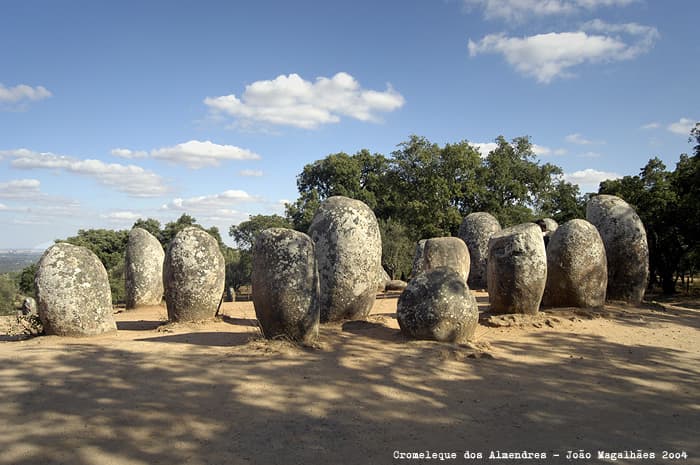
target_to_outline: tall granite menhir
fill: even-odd
[[[600,307],[604,305],[608,278],[606,256],[605,249],[601,238],[596,228],[586,220],[575,219],[565,223],[557,228],[552,234],[547,247],[547,281],[542,301],[542,305],[546,307]]]
[[[510,313],[537,314],[545,287],[547,275],[546,253],[540,227],[533,223],[526,223],[507,228],[492,236],[489,243],[489,249],[487,269],[488,291],[491,311],[495,313]]]
[[[125,267],[126,309],[132,309],[139,306],[152,305],[158,305],[161,301],[164,293],[163,276],[163,265],[165,253],[159,241],[147,231],[141,228],[133,228],[130,232],[126,250]]]
[[[632,207],[619,197],[610,195],[599,195],[594,197],[588,202],[586,212],[587,220],[597,227],[604,244],[607,257],[608,276],[607,293],[607,299],[621,301],[636,305],[642,301],[647,284],[649,272],[649,253],[645,228],[641,220]]]
[[[163,275],[168,316],[170,321],[197,321],[212,318],[215,314],[224,290],[225,267],[224,258],[215,239],[205,231],[195,227],[187,227],[178,233],[169,244],[165,257]]]
[[[470,268],[468,280],[468,284],[471,289],[487,289],[487,268],[488,248],[489,240],[493,235],[501,230],[501,226],[497,219],[489,213],[483,212],[476,212],[470,214],[465,217],[460,226],[458,235],[466,244],[468,248],[470,256]]]
[[[370,312],[376,296],[378,270],[381,265],[381,239],[377,220],[372,210],[360,201],[340,196],[334,196],[323,201],[313,219],[308,232],[314,242],[320,281],[321,301],[321,322],[366,318]]]
[[[284,337],[299,342],[312,343],[318,336],[320,309],[320,289],[313,243],[310,237],[303,233],[289,229],[279,228],[271,228],[262,231],[256,239],[253,249],[252,283],[253,301],[257,318],[264,334],[268,338]]]
[[[96,255],[86,248],[65,243],[57,243],[46,250],[39,262],[35,278],[38,303],[38,313],[47,334],[63,336],[89,336],[116,331],[111,298],[111,291],[106,270]]]

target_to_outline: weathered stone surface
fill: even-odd
[[[253,250],[253,268],[252,273],[253,301],[257,317],[264,334],[268,338],[282,337],[304,343],[311,343],[317,338],[320,312],[320,289],[313,243],[310,237],[300,232],[289,229],[277,228],[263,230],[256,240]]]
[[[538,312],[547,279],[547,267],[545,247],[539,226],[533,223],[525,223],[505,229],[491,237],[489,244],[487,271],[488,288],[491,311],[495,313],[513,313],[534,314]]]
[[[543,218],[534,222],[539,225],[544,232],[549,233],[554,233],[559,226],[556,220],[549,218]]]
[[[168,315],[170,321],[196,321],[212,318],[215,314],[224,289],[225,266],[224,259],[217,242],[210,234],[196,227],[188,227],[179,232],[168,246],[164,262],[163,277]]]
[[[399,298],[397,306],[397,319],[403,334],[416,339],[428,339],[447,342],[463,343],[473,338],[478,322],[478,309],[476,301],[469,289],[463,276],[451,268],[445,267],[439,267],[421,273],[411,281]]]
[[[561,225],[551,236],[547,250],[547,280],[542,302],[543,306],[550,307],[599,307],[604,305],[608,278],[605,248],[597,229],[588,221],[580,219],[575,219]]]
[[[414,258],[414,264],[413,277],[432,269],[439,267],[447,267],[454,270],[467,281],[469,275],[470,265],[470,257],[468,249],[464,241],[457,237],[441,237],[428,239],[423,243],[422,250]]]
[[[375,214],[363,202],[336,195],[323,201],[316,214],[309,229],[309,234],[315,244],[321,291],[321,322],[338,321],[346,319],[362,319],[367,317],[375,300],[377,285],[377,271],[381,265],[381,239]]]
[[[163,265],[165,253],[159,241],[147,231],[141,228],[133,228],[130,232],[126,250],[125,265],[126,308],[131,309],[144,305],[159,305],[164,294],[163,275]]]
[[[111,291],[106,270],[96,255],[86,248],[64,243],[57,243],[46,250],[39,262],[35,279],[38,302],[38,313],[47,334],[76,337],[96,335],[116,330],[111,299]]]
[[[391,278],[386,271],[382,265],[378,270],[377,285],[377,292],[385,292],[387,283],[391,281]]]
[[[406,288],[408,283],[402,280],[390,280],[390,281],[386,283],[385,290],[388,291],[402,291]]]
[[[489,240],[493,235],[501,230],[501,226],[497,219],[489,213],[483,212],[470,213],[465,217],[460,226],[458,235],[466,244],[468,248],[470,256],[470,270],[468,280],[469,287],[473,289],[487,289],[487,268],[488,248]]]
[[[417,242],[414,254],[412,265],[411,277],[415,277],[418,273],[419,274],[421,269],[423,260],[423,256],[425,248],[426,239],[422,239]]]
[[[645,228],[641,220],[632,207],[619,197],[610,195],[599,195],[594,197],[588,202],[586,214],[587,218],[598,230],[604,244],[607,257],[608,273],[607,299],[623,301],[633,304],[639,304],[643,298],[648,281],[649,267],[649,253]]]

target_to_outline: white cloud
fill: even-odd
[[[122,223],[123,222],[132,222],[142,217],[143,216],[134,212],[128,211],[115,211],[108,213],[104,214],[100,214],[101,218],[109,220],[109,221]]]
[[[363,121],[375,122],[379,120],[377,113],[393,111],[403,106],[405,102],[404,98],[389,85],[384,92],[363,89],[354,77],[341,71],[331,78],[318,77],[315,82],[306,81],[297,74],[281,75],[272,80],[257,81],[247,86],[239,99],[233,94],[216,97],[208,97],[203,101],[212,111],[225,114],[237,119],[242,126],[248,126],[256,122],[309,129],[314,129],[323,124],[336,123],[344,116]]]
[[[660,123],[656,122],[651,122],[642,126],[641,125],[641,129],[649,130],[652,129],[657,129],[661,126]]]
[[[21,199],[27,199],[34,198],[40,195],[40,181],[35,179],[18,179],[0,183],[0,198]]]
[[[222,145],[207,141],[192,140],[173,146],[154,149],[149,152],[143,151],[133,151],[129,149],[121,148],[116,148],[111,151],[112,155],[124,158],[142,158],[149,157],[168,161],[177,164],[183,165],[193,169],[198,169],[209,166],[219,166],[222,160],[256,160],[261,158],[259,155],[249,150],[231,145]]]
[[[617,179],[621,177],[619,174],[612,172],[606,172],[589,168],[582,170],[564,174],[564,180],[573,184],[578,184],[580,187],[582,192],[597,192],[600,181]]]
[[[654,28],[633,23],[613,25],[596,20],[585,24],[583,29],[588,29],[595,32],[622,33],[628,36],[626,41],[620,36],[588,34],[585,30],[570,32],[554,32],[524,37],[509,37],[503,33],[487,35],[478,42],[469,40],[468,47],[470,56],[487,53],[502,54],[508,63],[523,75],[533,77],[539,82],[546,84],[559,77],[572,77],[571,68],[586,63],[596,63],[629,60],[649,50],[659,35],[658,31]]]
[[[118,157],[128,159],[144,158],[148,156],[148,153],[145,151],[133,151],[129,149],[119,148],[111,150],[111,154]]]
[[[28,85],[22,84],[12,87],[7,87],[0,83],[0,103],[6,103],[15,104],[24,101],[36,101],[48,98],[52,96],[51,92],[42,86],[33,87]]]
[[[537,144],[533,144],[532,149],[535,155],[542,157],[551,156],[559,156],[564,155],[567,153],[566,149],[561,148],[553,149],[549,147],[543,146]]]
[[[588,139],[583,136],[579,133],[573,133],[565,136],[565,141],[569,143],[580,145],[598,145],[605,144],[605,142],[600,140],[594,140]]]
[[[667,126],[667,130],[673,133],[688,136],[691,130],[696,126],[697,120],[692,119],[683,117],[679,121],[672,123]]]
[[[601,157],[601,154],[597,152],[591,151],[587,151],[589,152],[585,152],[579,155],[579,157],[584,158],[597,158]]]
[[[259,155],[251,151],[230,145],[221,145],[206,141],[191,140],[174,146],[152,150],[150,153],[151,157],[170,161],[174,163],[182,164],[191,168],[196,169],[208,166],[219,166],[221,160],[255,160],[260,159]]]
[[[240,176],[249,177],[260,177],[264,174],[262,170],[243,169],[245,170],[239,170],[239,174]]]
[[[486,158],[490,152],[498,148],[498,144],[494,142],[482,143],[476,143],[470,142],[470,145],[478,149],[480,153],[482,158]]]
[[[163,209],[194,213],[194,214],[203,213],[209,218],[216,217],[234,217],[241,214],[237,211],[232,209],[232,205],[249,202],[255,202],[261,200],[257,197],[253,196],[242,190],[228,190],[218,194],[193,197],[185,199],[181,198],[175,198],[170,203],[163,205]]]
[[[484,11],[484,16],[488,19],[499,19],[511,22],[522,22],[531,17],[548,17],[562,15],[572,15],[586,10],[592,11],[600,7],[626,6],[637,0],[464,0],[465,5],[469,8],[481,7]]]
[[[45,153],[40,153],[24,149],[0,151],[0,156],[10,156],[14,158],[11,164],[14,168],[25,169],[51,169],[91,177],[101,184],[134,197],[155,197],[163,195],[168,191],[161,177],[154,173],[137,166],[108,163],[93,159],[79,159],[68,156],[57,155],[49,152]]]

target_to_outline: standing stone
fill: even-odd
[[[496,218],[490,214],[485,212],[477,212],[469,214],[465,217],[460,226],[458,235],[466,244],[468,248],[470,256],[470,270],[468,280],[468,284],[471,289],[487,289],[487,268],[488,248],[489,240],[493,235],[501,230],[501,226]]]
[[[469,251],[464,241],[457,237],[441,237],[424,240],[422,250],[418,252],[414,258],[414,264],[413,277],[432,269],[439,267],[447,267],[456,271],[466,282],[469,275],[470,265],[470,256]]]
[[[323,201],[313,219],[308,232],[315,244],[321,291],[321,321],[326,322],[347,319],[362,319],[367,317],[375,300],[377,285],[377,271],[381,265],[381,239],[378,224],[374,213],[363,202],[340,196],[334,196]]]
[[[426,239],[422,239],[417,242],[414,254],[412,265],[411,277],[416,277],[420,272],[422,265],[423,260],[423,256],[425,248]]]
[[[495,313],[511,313],[536,314],[541,302],[547,278],[547,267],[545,247],[539,226],[533,223],[526,223],[507,228],[492,236],[489,243],[487,271],[488,291],[491,311]]]
[[[161,302],[164,290],[163,281],[163,265],[165,253],[159,241],[147,231],[141,228],[133,228],[130,232],[126,250],[125,267],[126,309],[132,309],[139,306],[152,305],[157,305]]]
[[[38,313],[47,334],[63,336],[89,336],[116,331],[111,298],[111,291],[107,273],[103,265],[96,255],[86,248],[65,243],[57,243],[46,250],[39,262],[35,279],[38,303]]]
[[[610,195],[597,195],[588,202],[586,214],[587,218],[598,230],[604,244],[607,257],[608,276],[607,299],[623,301],[636,305],[642,301],[647,284],[649,272],[649,253],[645,228],[641,220],[632,207],[619,197]]]
[[[163,277],[168,315],[170,321],[198,321],[214,317],[224,289],[225,267],[224,258],[215,239],[205,231],[195,227],[187,227],[178,233],[169,244],[164,263]]]
[[[399,298],[397,306],[397,319],[402,332],[406,336],[418,339],[427,339],[448,342],[463,343],[473,338],[478,322],[478,306],[462,275],[449,267],[438,267],[420,274],[410,282]]]
[[[318,335],[320,308],[320,289],[313,243],[310,237],[303,233],[289,229],[279,228],[272,228],[262,231],[256,239],[253,249],[253,268],[252,272],[253,302],[257,318],[266,338],[285,337],[298,342],[307,343],[313,342]]]
[[[608,278],[605,248],[597,229],[588,221],[580,219],[575,219],[561,225],[552,235],[546,252],[547,258],[547,280],[542,302],[543,306],[550,307],[600,307],[604,305]]]

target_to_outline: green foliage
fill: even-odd
[[[19,290],[17,286],[15,277],[9,273],[0,274],[0,315],[11,315],[15,314],[15,302],[17,299]]]
[[[382,264],[392,279],[404,278],[410,274],[412,266],[412,260],[415,247],[415,243],[409,239],[406,226],[399,222],[390,218],[386,220],[380,219],[379,225],[382,241]]]
[[[249,216],[249,220],[242,222],[238,225],[231,226],[229,232],[229,236],[233,237],[241,249],[250,250],[254,244],[257,237],[263,230],[270,228],[292,228],[292,224],[285,218],[275,214],[271,215],[253,215]]]
[[[484,157],[466,141],[440,146],[414,134],[387,157],[364,150],[352,155],[337,152],[306,166],[296,179],[300,197],[295,202],[286,205],[286,217],[295,229],[306,232],[321,201],[333,195],[342,195],[364,201],[374,212],[379,222],[383,237],[383,265],[397,276],[409,269],[415,242],[425,238],[455,235],[464,216],[472,212],[487,211],[495,215],[504,226],[530,221],[537,217],[550,216],[561,222],[584,215],[585,200],[579,193],[578,187],[562,180],[560,168],[551,164],[541,164],[536,160],[529,137],[521,137],[509,142],[502,137],[496,138],[497,148]]]
[[[160,239],[165,248],[170,242],[177,234],[179,232],[187,227],[192,226],[196,226],[201,227],[196,222],[195,218],[187,214],[182,214],[176,221],[167,223],[163,229],[160,233]]]
[[[26,295],[36,298],[35,277],[38,266],[39,264],[35,263],[28,266],[21,271],[18,277],[18,287],[21,292]]]

